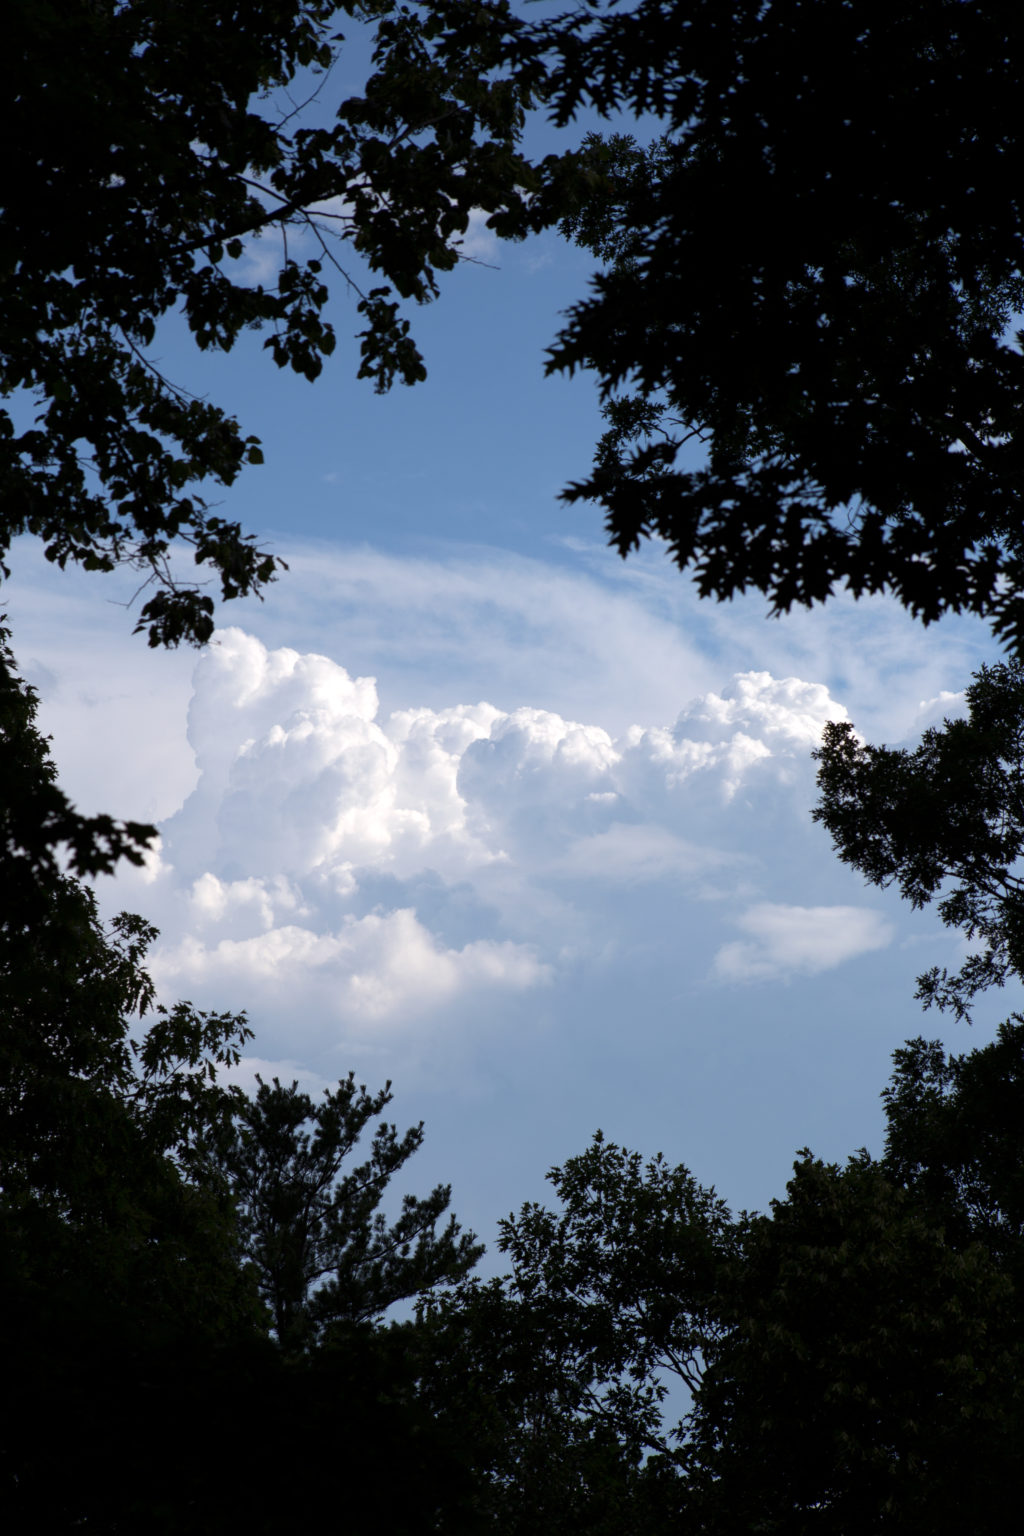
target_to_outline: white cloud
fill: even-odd
[[[690,738],[699,735],[713,742],[732,732],[754,732],[769,745],[773,742],[809,748],[820,742],[823,725],[826,720],[845,716],[846,711],[829,697],[828,689],[819,683],[809,683],[794,677],[776,680],[766,671],[752,671],[737,676],[731,688],[722,696],[711,693],[695,701],[680,714],[678,729],[685,728]]]
[[[689,882],[732,870],[749,862],[740,856],[691,843],[656,825],[613,823],[607,830],[577,839],[549,868],[549,872],[573,879],[599,881],[606,885],[636,885],[667,879]],[[706,895],[711,888],[705,883],[702,888]]]
[[[497,262],[500,252],[500,243],[493,230],[487,228],[487,219],[491,216],[483,209],[470,209],[468,228],[456,241],[460,254],[471,260],[492,264]]]
[[[470,1041],[481,1031],[587,1030],[613,1007],[675,1019],[710,982],[807,978],[888,941],[883,918],[855,905],[854,876],[835,862],[825,834],[808,820],[814,793],[811,754],[826,720],[847,713],[803,649],[803,627],[766,624],[735,604],[718,653],[701,658],[673,604],[686,584],[643,561],[611,579],[485,551],[400,561],[373,551],[284,551],[292,567],[266,607],[235,605],[248,627],[223,629],[202,657],[162,656],[125,644],[125,614],[67,575],[57,584],[45,569],[11,590],[14,630],[42,681],[63,778],[84,808],[159,817],[163,844],[145,872],[128,871],[102,890],[106,910],[139,909],[163,931],[155,965],[164,991],[209,1007],[249,1008],[266,1059],[302,1061],[333,1079],[348,1050],[387,1057],[386,1075],[442,1037]],[[849,709],[867,736],[878,699],[905,733],[923,698],[949,702],[942,683],[963,681],[961,652],[915,641],[902,657],[891,628],[886,654]],[[839,603],[837,623],[813,631],[825,651],[855,652],[860,615]],[[855,638],[843,649],[833,639],[849,621]]]
[[[632,726],[618,738],[604,728],[532,706],[505,711],[486,702],[382,711],[375,681],[354,676],[327,655],[267,646],[237,628],[222,630],[196,666],[188,732],[200,779],[180,810],[164,823],[160,865],[149,875],[148,900],[165,935],[153,968],[163,987],[208,998],[257,992],[263,1012],[302,1014],[303,1028],[324,1042],[337,1031],[405,1028],[484,995],[508,997],[549,985],[595,957],[633,942],[617,914],[613,891],[665,883],[704,901],[734,902],[757,885],[758,854],[725,846],[736,803],[755,808],[811,774],[808,753],[825,720],[844,713],[822,686],[752,671],[686,705],[672,726]],[[761,947],[742,946],[722,974],[815,969],[795,932],[763,916],[800,910],[763,906],[743,920]],[[816,954],[836,951],[834,929],[820,923]]]
[[[280,228],[272,227],[265,231],[259,231],[245,238],[243,252],[238,261],[239,277],[245,286],[275,289],[287,255]],[[289,233],[289,241],[294,246],[297,241],[303,248],[307,242],[303,239],[302,232],[296,230]]]
[[[351,677],[345,668],[323,655],[302,655],[291,649],[270,650],[238,629],[222,630],[198,664],[188,732],[201,773],[197,789],[165,829],[168,858],[180,871],[198,879],[209,864],[258,876],[320,877],[338,891],[338,874],[357,866],[387,866],[392,873],[418,870],[429,847],[433,864],[463,870],[493,856],[466,830],[465,805],[456,784],[459,764],[467,749],[504,717],[489,705],[398,712],[382,726],[374,679]]]
[[[376,676],[392,710],[446,709],[457,700],[486,700],[506,713],[528,706],[601,727],[618,740],[636,723],[653,728],[673,719],[688,699],[726,693],[722,679],[752,670],[826,684],[868,740],[899,740],[916,728],[920,703],[959,686],[990,652],[979,648],[984,625],[957,618],[924,631],[887,600],[838,597],[823,610],[767,621],[757,595],[722,605],[697,602],[687,579],[647,547],[625,563],[598,543],[545,562],[485,548],[441,546],[432,554],[398,557],[378,549],[280,541],[276,545],[290,566],[265,603],[238,602],[221,611],[274,652],[285,649],[342,660],[353,675]],[[12,555],[15,575],[4,591],[19,658],[43,683],[43,725],[53,732],[64,781],[82,803],[109,811],[114,791],[123,814],[167,816],[195,778],[195,765],[181,726],[195,660],[188,652],[156,653],[127,635],[135,614],[125,611],[136,586],[131,571],[108,577],[53,571],[31,540],[19,540]],[[742,732],[755,741],[762,731],[752,719]],[[697,721],[687,735],[701,737]]]
[[[410,909],[346,918],[335,932],[319,932],[297,925],[278,926],[244,939],[222,939],[212,945],[196,934],[188,934],[176,945],[162,947],[156,954],[152,973],[161,984],[183,990],[196,983],[236,992],[241,984],[256,985],[278,1003],[315,998],[322,1025],[358,1026],[392,1020],[404,1025],[467,991],[500,986],[518,990],[542,984],[551,974],[529,947],[508,942],[475,941],[458,950],[439,945]]]
[[[265,932],[274,926],[276,915],[284,911],[303,915],[307,912],[300,894],[284,876],[276,876],[266,881],[252,877],[233,881],[223,881],[210,871],[205,871],[193,884],[189,894],[190,914],[194,922],[206,931],[217,930],[224,937],[233,937],[232,928],[244,934],[254,926]]]
[[[747,982],[779,979],[795,974],[813,974],[825,971],[867,952],[887,946],[893,938],[893,928],[880,914],[870,909],[847,906],[807,907],[760,902],[734,919],[735,924],[752,937],[747,941],[735,941],[722,946],[714,957],[713,973],[720,979]]]
[[[965,718],[967,711],[966,698],[964,690],[954,691],[943,689],[934,697],[921,701],[914,719],[912,729],[907,734],[917,738],[927,728],[940,728],[947,719]]]
[[[285,1086],[297,1082],[300,1090],[316,1100],[320,1098],[325,1087],[333,1088],[335,1084],[318,1073],[310,1071],[292,1058],[270,1060],[257,1056],[242,1056],[236,1065],[220,1068],[217,1075],[221,1082],[241,1087],[248,1093],[254,1093],[257,1086],[257,1077],[269,1084],[276,1076]]]
[[[672,719],[683,701],[716,686],[731,671],[705,659],[671,612],[647,601],[647,589],[621,577],[617,565],[601,569],[617,578],[609,585],[574,565],[568,569],[484,547],[397,559],[377,549],[281,548],[290,572],[274,589],[272,604],[235,605],[236,620],[272,647],[286,634],[291,644],[342,658],[351,669],[386,678],[391,709],[447,708],[456,700],[487,700],[508,713],[522,706],[550,711],[619,734],[635,721]]]
[[[789,779],[789,764],[805,769],[812,749],[819,744],[826,721],[846,719],[846,709],[831,698],[825,686],[790,677],[776,681],[767,670],[739,674],[721,695],[710,691],[684,708],[672,729],[632,727],[626,738],[636,758],[656,766],[671,789],[698,775],[713,774],[723,800],[730,801],[758,767],[770,763]]]

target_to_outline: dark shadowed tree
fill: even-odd
[[[981,668],[965,692],[967,715],[926,731],[919,746],[911,750],[861,744],[850,723],[829,723],[817,753],[820,799],[812,815],[828,829],[840,857],[879,887],[895,884],[915,908],[935,902],[942,922],[981,944],[954,976],[937,967],[918,978],[918,997],[969,1019],[972,1000],[990,986],[1002,987],[1009,978],[1024,979],[1024,735],[1024,665],[1016,662]]]
[[[169,563],[174,546],[184,543],[227,598],[259,591],[281,564],[207,504],[204,484],[231,485],[245,464],[261,462],[260,445],[222,408],[165,377],[154,357],[156,330],[163,316],[180,315],[199,349],[230,350],[247,329],[260,330],[272,360],[313,380],[336,341],[324,311],[332,281],[353,300],[361,373],[380,389],[426,376],[401,305],[435,297],[438,274],[455,267],[471,210],[484,209],[502,235],[519,237],[544,217],[539,177],[518,151],[524,115],[543,79],[539,65],[512,43],[525,28],[503,0],[436,0],[404,6],[385,0],[193,0],[65,0],[59,7],[14,0],[5,10],[5,44],[0,65],[0,124],[6,149],[0,180],[0,390],[12,403],[0,413],[0,563],[18,533],[38,535],[50,560],[103,571],[128,562],[151,590],[137,622],[154,645],[206,641],[212,630],[213,597]],[[280,270],[272,284],[252,279],[242,259],[248,239],[261,233],[280,237]],[[334,68],[350,26],[372,55],[365,79],[347,95]]]
[[[239,1106],[233,1134],[222,1150],[222,1166],[235,1200],[245,1255],[253,1266],[278,1342],[289,1353],[309,1348],[341,1330],[380,1322],[389,1308],[437,1286],[463,1279],[483,1252],[471,1233],[463,1233],[453,1215],[437,1230],[450,1204],[451,1186],[439,1186],[423,1199],[406,1194],[393,1221],[380,1209],[390,1183],[423,1143],[423,1123],[399,1136],[395,1126],[381,1121],[370,1135],[365,1160],[345,1169],[368,1127],[392,1099],[389,1085],[372,1095],[350,1075],[316,1101],[293,1084],[259,1082],[255,1096]]]
[[[87,821],[69,810],[35,719],[35,698],[13,671],[13,660],[5,644],[0,645],[0,750],[6,794],[0,817],[0,1196],[8,1229],[8,1256],[17,1251],[18,1214],[27,1210],[41,1245],[23,1277],[31,1293],[42,1283],[55,1314],[73,1315],[78,1288],[149,1332],[201,1324],[219,1331],[231,1310],[227,1298],[238,1279],[229,1191],[209,1161],[209,1148],[230,1129],[239,1093],[216,1083],[216,1067],[233,1064],[250,1034],[243,1015],[198,1011],[186,1003],[159,1008],[143,960],[156,931],[142,919],[125,913],[104,926],[92,890],[58,868],[53,842],[75,849],[100,828],[99,847],[116,852],[119,829],[104,817]]]
[[[1009,1274],[980,1243],[959,1240],[883,1168],[862,1153],[843,1168],[805,1156],[772,1216],[752,1221],[725,1310],[727,1337],[694,1405],[688,1499],[697,1530],[721,1533],[752,1527],[778,1533],[927,1530],[935,1533],[996,1530],[1009,1513],[1020,1472],[1020,1302]]]
[[[740,1230],[713,1191],[702,1188],[688,1171],[610,1144],[599,1134],[587,1151],[548,1174],[561,1204],[553,1211],[533,1202],[499,1223],[499,1248],[511,1259],[511,1273],[488,1283],[472,1281],[422,1307],[430,1354],[423,1373],[440,1415],[453,1413],[484,1474],[478,1500],[485,1527],[518,1536],[541,1530],[562,1536],[584,1529],[608,1536],[636,1536],[670,1530],[679,1502],[685,1456],[670,1415],[696,1389],[721,1337],[722,1298]]]
[[[703,594],[723,599],[750,588],[764,592],[777,612],[823,600],[844,583],[856,594],[888,590],[924,621],[961,609],[985,614],[1013,645],[1024,643],[1024,361],[1018,324],[1024,304],[1024,12],[999,0],[848,0],[835,4],[781,0],[644,0],[629,6],[593,4],[550,32],[553,111],[563,123],[583,107],[645,117],[656,136],[645,146],[622,134],[589,142],[594,196],[563,227],[605,264],[551,349],[550,369],[593,369],[607,402],[608,426],[590,475],[566,493],[602,506],[613,545],[624,555],[649,534],[663,539]]]
[[[248,1033],[241,1018],[197,1013],[186,1004],[157,1011],[146,1031],[137,1028],[152,989],[140,964],[153,930],[126,916],[104,931],[90,893],[66,880],[54,893],[59,910],[55,953],[44,925],[35,947],[4,944],[0,978],[0,1336],[5,1371],[0,1400],[0,1521],[10,1533],[143,1530],[165,1536],[272,1533],[324,1519],[346,1484],[346,1529],[367,1536],[385,1527],[400,1536],[463,1531],[474,1480],[454,1427],[436,1420],[424,1404],[414,1371],[419,1347],[409,1325],[380,1329],[365,1304],[316,1349],[288,1357],[270,1340],[258,1280],[224,1167],[224,1148],[233,1141],[242,1095],[217,1084],[217,1068],[234,1065]],[[370,1244],[363,1281],[379,1280],[378,1305],[417,1282],[445,1278],[423,1239],[407,1262]],[[478,1252],[453,1234],[447,1268],[462,1274]],[[78,918],[78,948],[70,939],[71,913]],[[351,1234],[357,1248],[371,1223]]]
[[[913,1191],[959,1241],[979,1240],[1012,1275],[1019,1294],[1024,1292],[1024,1019],[1016,1016],[1000,1025],[993,1043],[963,1054],[948,1054],[939,1041],[912,1040],[894,1054],[895,1070],[885,1094],[887,1121],[885,1167],[900,1184]]]
[[[249,1034],[242,1016],[201,1012],[185,1003],[158,1009],[143,961],[155,930],[126,913],[104,927],[92,892],[67,874],[39,869],[10,836],[0,847],[0,1287],[4,1300],[0,1329],[5,1374],[0,1403],[0,1509],[6,1530],[127,1529],[103,1523],[111,1510],[154,1509],[169,1493],[166,1467],[187,1452],[171,1412],[185,1413],[186,1361],[217,1374],[222,1358],[259,1340],[260,1309],[255,1284],[241,1257],[230,1191],[209,1152],[230,1131],[237,1094],[217,1084],[217,1067],[233,1064]],[[39,772],[35,801],[65,814],[45,748],[32,723],[33,701],[12,682],[4,697],[3,760],[10,782],[26,784]],[[21,805],[7,806],[17,823]]]
[[[156,933],[144,920],[125,914],[104,926],[92,891],[60,870],[44,830],[52,823],[73,847],[80,820],[69,811],[34,723],[34,702],[4,649],[0,655],[0,717],[6,785],[0,853],[0,1348],[0,1525],[6,1533],[144,1531],[162,1536],[274,1533],[323,1520],[345,1487],[345,1528],[369,1536],[382,1526],[403,1536],[464,1529],[460,1514],[471,1490],[465,1455],[453,1435],[421,1405],[408,1330],[377,1328],[365,1292],[376,1282],[378,1303],[448,1265],[461,1274],[477,1253],[452,1223],[434,1239],[426,1212],[441,1214],[447,1192],[414,1203],[385,1231],[372,1223],[371,1172],[348,1207],[362,1264],[348,1265],[364,1304],[349,1306],[350,1326],[314,1353],[288,1359],[268,1336],[267,1317],[224,1163],[252,1106],[219,1078],[251,1036],[243,1016],[156,1005],[144,958]],[[416,1132],[397,1142],[383,1128],[372,1168],[383,1175],[418,1145]],[[38,844],[23,835],[24,798],[43,829]],[[411,1252],[386,1247],[404,1225]],[[345,1248],[334,1211],[335,1252]]]
[[[960,1533],[999,1530],[1013,1517],[1022,1470],[1022,1247],[1019,1209],[1021,1025],[1012,1027],[993,1048],[947,1064],[920,1041],[901,1052],[886,1100],[890,1137],[881,1162],[860,1152],[843,1168],[801,1154],[785,1196],[765,1215],[731,1215],[682,1168],[649,1162],[602,1141],[552,1174],[561,1208],[528,1207],[502,1225],[501,1245],[513,1261],[505,1280],[465,1286],[427,1311],[439,1337],[425,1374],[439,1410],[460,1413],[485,1472],[480,1503],[493,1528],[508,1531],[690,1532],[724,1536],[740,1531],[848,1536],[851,1531]]]

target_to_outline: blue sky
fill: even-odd
[[[20,665],[39,688],[63,781],[84,808],[159,820],[160,861],[101,885],[104,910],[137,909],[162,928],[153,968],[165,995],[248,1012],[256,1034],[247,1068],[322,1084],[354,1070],[371,1088],[393,1078],[397,1121],[426,1121],[427,1142],[410,1173],[410,1188],[450,1180],[455,1211],[491,1243],[496,1218],[544,1191],[544,1171],[584,1147],[593,1132],[685,1164],[736,1206],[765,1207],[803,1144],[832,1159],[880,1142],[880,1098],[893,1048],[919,1032],[968,1048],[1016,1003],[1007,993],[974,1032],[921,1013],[912,996],[918,971],[957,958],[957,944],[929,913],[916,914],[842,867],[808,814],[814,797],[810,752],[827,717],[850,718],[869,740],[907,741],[951,709],[974,668],[998,654],[984,627],[966,619],[923,630],[883,599],[768,620],[763,598],[707,605],[654,547],[625,564],[605,547],[597,513],[558,503],[558,489],[585,470],[600,423],[591,380],[544,379],[542,358],[564,308],[584,291],[590,262],[553,235],[505,248],[474,226],[464,262],[415,321],[430,373],[426,385],[380,397],[354,378],[356,313],[341,292],[333,303],[339,350],[315,386],[276,371],[252,337],[230,358],[201,358],[169,327],[158,347],[167,374],[228,407],[263,440],[266,466],[248,470],[222,507],[276,548],[292,567],[265,599],[222,608],[217,642],[203,654],[153,654],[132,632],[131,581],[54,573],[30,544],[17,548],[7,600]]]

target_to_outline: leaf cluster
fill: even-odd
[[[424,1198],[406,1195],[393,1222],[378,1208],[390,1182],[423,1143],[422,1123],[400,1136],[393,1124],[379,1123],[371,1138],[366,1160],[342,1172],[369,1124],[391,1100],[390,1085],[372,1095],[350,1075],[315,1101],[297,1086],[259,1080],[255,1096],[239,1102],[233,1136],[223,1150],[221,1164],[235,1200],[243,1246],[258,1278],[259,1290],[280,1346],[288,1352],[307,1350],[340,1329],[380,1322],[389,1308],[434,1286],[461,1280],[484,1251],[471,1234],[463,1233],[453,1215],[439,1232],[436,1226],[450,1205],[451,1186],[439,1186]]]
[[[234,522],[214,514],[203,485],[231,486],[245,465],[262,462],[261,447],[228,412],[167,378],[153,352],[163,317],[180,316],[200,349],[229,351],[247,330],[265,331],[264,345],[277,365],[315,380],[335,346],[327,272],[355,295],[361,319],[359,373],[380,389],[426,376],[400,304],[434,298],[440,274],[455,267],[471,210],[482,208],[505,237],[522,236],[542,215],[531,194],[541,178],[517,150],[525,112],[544,85],[539,61],[516,43],[523,27],[504,0],[436,0],[420,5],[294,0],[195,0],[71,0],[58,6],[11,0],[0,67],[0,126],[7,149],[0,180],[0,392],[9,402],[0,417],[0,567],[18,534],[39,536],[50,561],[101,571],[133,565],[149,595],[137,622],[152,644],[204,643],[212,633],[214,597],[171,562],[176,545],[190,546],[195,565],[213,573],[224,599],[259,592],[283,565]],[[372,69],[360,94],[344,97],[326,114],[322,100],[343,40],[337,20],[349,18],[373,37]],[[277,281],[254,281],[243,258],[259,235],[281,240]],[[307,96],[305,107],[281,105],[292,88]]]
[[[503,1280],[469,1284],[426,1306],[425,1392],[459,1423],[485,1475],[478,1502],[484,1524],[505,1531],[665,1532],[682,1529],[710,1536],[745,1530],[779,1533],[994,1530],[1012,1507],[1021,1468],[1021,1252],[1019,1217],[1019,1058],[1024,1025],[1006,1029],[998,1046],[948,1064],[921,1041],[896,1054],[897,1069],[886,1100],[890,1137],[881,1162],[859,1152],[842,1167],[801,1153],[785,1196],[765,1215],[732,1215],[687,1172],[596,1139],[588,1151],[549,1175],[560,1202],[553,1211],[532,1203],[502,1224],[502,1246],[513,1266]],[[688,1404],[677,1424],[666,1422],[682,1387]],[[993,1116],[988,1139],[973,1140],[987,1114]]]
[[[972,999],[989,986],[1002,987],[1010,976],[1024,977],[1024,889],[1020,867],[1024,841],[1024,668],[1015,661],[981,669],[965,692],[967,715],[926,731],[913,751],[861,744],[849,723],[829,723],[817,753],[820,800],[812,815],[828,829],[840,858],[881,887],[894,883],[915,908],[935,902],[942,921],[980,944],[955,975],[936,967],[918,979],[919,998],[969,1019]]]
[[[550,351],[548,370],[592,369],[599,380],[609,422],[591,473],[564,494],[603,506],[611,542],[624,555],[648,535],[662,539],[705,597],[762,590],[778,613],[824,600],[841,584],[857,595],[887,590],[927,623],[947,611],[977,611],[1016,647],[1022,635],[1021,408],[1024,355],[1017,326],[1024,304],[1021,189],[1024,146],[1019,109],[1024,20],[1006,5],[855,0],[834,7],[753,0],[643,0],[633,7],[585,7],[549,29],[552,111],[564,123],[582,108],[654,118],[656,136],[646,144],[616,133],[590,140],[591,195],[562,228],[604,263]]]
[[[948,1054],[939,1042],[916,1038],[894,1053],[895,1070],[884,1094],[887,1120],[885,1164],[899,1183],[915,1192],[943,1225],[961,1241],[979,1240],[1011,1275],[1018,1290],[1024,1282],[1024,1150],[1019,1129],[1024,1121],[1024,1020],[1018,1014],[1000,1024],[994,1040],[986,1047],[961,1054]]]

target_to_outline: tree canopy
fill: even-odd
[[[503,0],[360,0],[172,4],[165,0],[81,0],[56,8],[15,0],[0,78],[7,154],[0,178],[0,388],[11,404],[0,416],[0,560],[20,532],[39,535],[51,560],[104,570],[128,561],[152,589],[138,617],[152,644],[200,643],[211,634],[213,598],[170,561],[182,541],[228,597],[261,590],[280,563],[208,504],[204,482],[230,484],[261,447],[227,412],[162,375],[152,352],[160,320],[178,312],[200,348],[228,350],[253,326],[278,365],[315,378],[336,340],[325,310],[333,277],[352,292],[361,323],[359,372],[381,388],[425,373],[402,304],[432,299],[476,207],[508,238],[558,222],[605,266],[553,345],[549,367],[596,372],[610,418],[591,475],[566,493],[602,504],[613,542],[624,554],[648,533],[664,538],[706,596],[762,589],[777,610],[824,599],[844,582],[856,593],[889,589],[926,622],[951,609],[983,612],[1014,645],[1021,637],[1021,483],[1022,135],[1018,108],[1024,23],[1011,6],[864,0],[838,5],[648,0],[627,8],[597,2],[539,21]],[[527,113],[544,109],[562,127],[585,109],[643,119],[655,132],[647,145],[618,133],[532,166],[519,150]],[[373,39],[370,72],[358,95],[331,91],[345,26]],[[282,234],[281,270],[273,286],[246,278],[245,241],[266,230]],[[694,468],[684,445],[702,445]]]
[[[98,571],[131,564],[151,591],[138,616],[151,644],[202,643],[212,634],[213,598],[170,563],[175,544],[191,545],[196,565],[217,578],[224,599],[261,590],[281,564],[205,500],[204,482],[231,485],[244,465],[262,460],[258,441],[220,407],[164,376],[153,355],[160,319],[178,313],[201,349],[231,350],[245,329],[262,329],[273,362],[314,379],[336,343],[324,310],[332,276],[353,293],[361,324],[359,373],[380,389],[426,376],[402,303],[428,301],[437,293],[437,274],[455,266],[471,209],[484,209],[502,235],[520,237],[543,216],[542,180],[517,151],[524,115],[543,77],[537,58],[513,49],[522,27],[505,0],[436,0],[401,6],[382,0],[195,0],[71,0],[57,7],[16,0],[8,10],[0,82],[0,121],[7,150],[0,176],[0,391],[11,403],[0,414],[0,565],[17,534],[37,534],[50,560]],[[361,92],[331,101],[330,73],[349,24],[371,35],[373,64]],[[281,264],[276,284],[252,281],[242,260],[247,238],[269,231],[281,234]],[[312,253],[298,249],[297,230],[311,235]],[[289,103],[289,86],[314,113]]]
[[[391,1223],[379,1208],[389,1182],[423,1143],[422,1123],[399,1136],[395,1126],[381,1121],[372,1135],[367,1160],[341,1173],[369,1124],[391,1101],[390,1085],[372,1095],[350,1075],[316,1101],[293,1085],[259,1082],[254,1096],[238,1105],[233,1135],[221,1155],[237,1213],[244,1252],[252,1264],[280,1346],[300,1351],[329,1336],[333,1329],[380,1322],[390,1307],[443,1283],[460,1280],[484,1251],[451,1215],[441,1233],[436,1226],[450,1204],[451,1186],[439,1186],[425,1198],[405,1195],[398,1217]]]
[[[440,1339],[432,1366],[438,1400],[466,1416],[484,1450],[484,1505],[495,1528],[508,1531],[696,1532],[708,1536],[750,1529],[776,1533],[927,1530],[935,1533],[996,1530],[1014,1506],[1021,1469],[1021,1248],[1019,1149],[1023,1024],[1014,1020],[991,1047],[949,1060],[936,1042],[913,1041],[896,1054],[896,1070],[885,1098],[889,1133],[883,1158],[857,1153],[842,1167],[801,1153],[786,1193],[765,1215],[731,1212],[687,1172],[596,1138],[589,1150],[549,1174],[561,1209],[529,1205],[501,1224],[500,1246],[513,1266],[503,1281],[469,1283],[431,1308]]]
[[[624,555],[649,534],[663,539],[704,595],[723,599],[750,588],[766,593],[775,611],[823,600],[844,583],[857,595],[888,589],[926,623],[951,610],[984,613],[1013,645],[1024,643],[1022,501],[1024,356],[1018,322],[1024,303],[1024,139],[1020,111],[1024,18],[1014,6],[958,0],[855,0],[829,5],[792,0],[642,0],[632,7],[591,6],[572,28],[551,31],[552,109],[562,123],[586,105],[647,119],[655,136],[645,145],[622,133],[589,141],[595,195],[562,226],[605,263],[551,350],[549,369],[594,369],[604,394],[609,425],[590,474],[566,492],[602,506],[612,542]]]
[[[389,1329],[383,1317],[393,1302],[466,1275],[481,1249],[453,1218],[436,1230],[451,1198],[447,1186],[405,1201],[392,1222],[379,1213],[391,1179],[421,1145],[423,1130],[378,1126],[365,1160],[339,1180],[339,1166],[390,1094],[369,1095],[347,1078],[317,1106],[294,1089],[263,1086],[254,1101],[226,1080],[252,1036],[244,1015],[158,1002],[144,962],[156,930],[129,913],[103,924],[93,890],[59,868],[51,844],[26,845],[18,834],[22,789],[62,819],[69,813],[35,722],[35,700],[0,649],[3,763],[11,793],[0,848],[0,1280],[4,1390],[0,1404],[0,1503],[5,1529],[169,1532],[276,1531],[320,1517],[337,1495],[338,1479],[358,1479],[346,1516],[353,1531],[379,1528],[380,1487],[401,1458],[403,1483],[387,1497],[389,1529],[419,1535],[454,1517],[470,1485],[465,1455],[419,1405],[408,1325]],[[305,1467],[299,1491],[292,1472],[300,1457]],[[292,1312],[272,1309],[284,1290]]]
[[[878,886],[895,884],[916,909],[935,900],[943,922],[982,944],[953,976],[938,966],[918,979],[918,997],[969,1019],[972,999],[989,987],[1002,987],[1011,974],[1024,979],[1024,881],[1020,866],[1024,840],[1024,664],[1016,662],[981,668],[965,693],[967,714],[924,732],[920,745],[912,750],[862,744],[850,723],[828,723],[817,757],[820,800],[812,815],[828,829],[840,858]]]
[[[895,1070],[885,1095],[887,1125],[885,1163],[899,1183],[912,1190],[960,1241],[976,1239],[1006,1268],[1019,1292],[1024,1276],[1024,1175],[1020,1129],[1024,1115],[1024,1020],[1017,1014],[1000,1025],[992,1042],[983,1048],[951,1055],[938,1042],[916,1037],[894,1053]]]
[[[381,389],[424,376],[402,303],[432,298],[476,207],[512,238],[555,220],[605,265],[551,352],[551,367],[597,371],[609,420],[592,475],[567,493],[601,502],[620,551],[656,533],[709,596],[761,589],[777,608],[887,588],[924,620],[968,608],[1024,646],[1022,472],[1022,17],[995,3],[596,0],[534,24],[504,1],[72,0],[60,7],[13,0],[0,67],[5,152],[0,191],[0,564],[19,534],[40,536],[50,560],[102,571],[127,562],[153,590],[138,617],[152,644],[200,643],[211,635],[213,598],[172,564],[180,541],[229,597],[262,590],[280,563],[208,504],[206,484],[230,485],[261,445],[220,408],[167,379],[152,359],[160,323],[178,315],[202,349],[228,350],[255,327],[276,364],[315,379],[336,341],[325,313],[332,272],[357,295],[361,373]],[[557,1209],[531,1202],[499,1225],[509,1274],[484,1283],[469,1275],[481,1249],[450,1214],[447,1184],[386,1212],[388,1185],[422,1144],[422,1127],[371,1126],[391,1100],[346,1078],[318,1100],[275,1079],[249,1098],[223,1081],[251,1035],[244,1015],[158,1004],[143,962],[155,930],[125,913],[106,926],[81,879],[140,855],[152,828],[77,814],[61,792],[3,631],[0,641],[0,1235],[5,1393],[0,1412],[0,1495],[11,1530],[279,1531],[329,1513],[357,1531],[623,1536],[993,1531],[1017,1514],[1022,1466],[1024,1020],[1007,1020],[992,1045],[959,1057],[921,1038],[895,1053],[884,1154],[825,1164],[806,1150],[769,1213],[736,1213],[687,1171],[597,1137],[550,1176]],[[921,998],[966,1017],[978,992],[1024,973],[1021,885],[1024,670],[1016,663],[983,669],[967,692],[968,711],[905,752],[861,744],[849,726],[830,725],[818,757],[822,820],[844,860],[984,945],[957,973],[921,977]],[[518,148],[527,110],[545,104],[563,125],[582,107],[648,117],[654,137],[590,137],[581,156],[529,165]],[[373,63],[361,92],[323,107],[343,22],[373,32]],[[280,231],[282,266],[272,287],[245,278],[246,240]],[[280,104],[293,84],[315,105],[309,117]],[[412,1299],[416,1320],[388,1325],[388,1308]],[[301,228],[315,256],[286,242]]]

